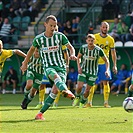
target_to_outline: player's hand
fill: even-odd
[[[20,68],[22,72],[23,75],[24,73],[27,69],[27,63],[26,65],[23,61],[22,64],[22,66]]]
[[[74,55],[70,55],[69,59],[72,60],[77,60],[77,57]]]
[[[105,74],[108,79],[110,76],[110,75],[109,71],[105,71]]]
[[[117,67],[115,66],[113,66],[113,73],[116,74],[117,74]]]

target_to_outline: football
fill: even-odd
[[[127,97],[123,102],[123,107],[125,110],[126,111],[130,113],[133,112],[133,97]]]

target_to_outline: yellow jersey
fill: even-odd
[[[0,73],[2,73],[2,70],[4,66],[4,62],[5,62],[7,58],[11,57],[13,54],[13,50],[6,50],[4,48],[0,54]]]
[[[97,33],[96,35],[95,33],[95,37],[96,39],[95,44],[99,46],[101,48],[102,48],[107,57],[109,58],[109,54],[110,50],[115,48],[115,45],[113,37],[111,37],[111,36],[107,34],[107,36],[105,37],[103,37],[99,34],[101,33]],[[105,62],[100,56],[98,63],[99,64],[105,64]]]

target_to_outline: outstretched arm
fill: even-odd
[[[27,53],[27,55],[23,62],[21,68],[23,74],[27,69],[28,62],[30,61],[30,58],[33,54],[35,50],[35,47],[33,46],[32,45]]]
[[[75,50],[73,46],[69,43],[68,45],[67,43],[67,48],[69,49],[70,53],[70,58],[69,56],[70,60],[77,60],[77,57],[75,55]]]
[[[14,49],[16,50],[13,50],[14,53],[25,58],[26,56],[26,54],[20,50]]]

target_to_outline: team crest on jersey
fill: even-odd
[[[60,41],[58,39],[57,38],[55,41],[55,42],[58,46]]]
[[[107,42],[106,40],[106,44],[109,44],[108,40]]]

